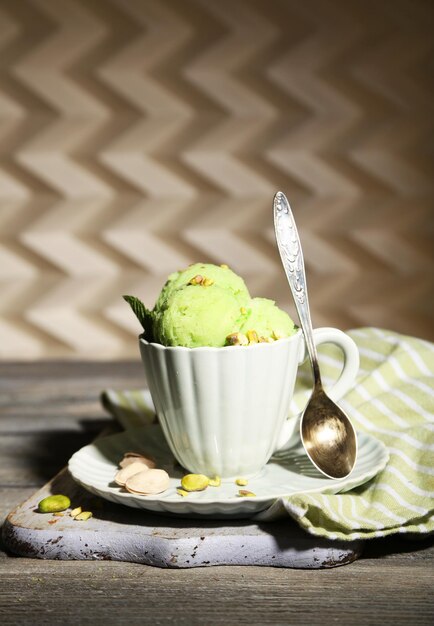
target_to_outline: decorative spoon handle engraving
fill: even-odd
[[[274,199],[274,221],[277,243],[282,262],[294,299],[301,325],[312,364],[315,384],[321,381],[316,348],[313,338],[313,333],[308,300],[303,254],[299,237],[294,218],[288,200],[282,192],[278,192]]]

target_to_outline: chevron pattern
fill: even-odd
[[[218,0],[0,0],[0,358],[24,359],[46,357],[118,358],[137,356],[137,323],[120,297],[125,292],[135,293],[151,306],[168,272],[197,260],[227,263],[245,277],[252,294],[271,297],[290,312],[294,312],[273,240],[271,209],[273,193],[281,188],[290,198],[304,244],[314,324],[346,328],[370,324],[433,339],[432,243],[434,183],[431,175],[433,19],[431,0],[347,0]]]

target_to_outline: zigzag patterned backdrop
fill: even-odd
[[[0,0],[0,357],[20,359],[75,356],[97,358],[137,356],[138,325],[120,296],[125,293],[137,294],[150,306],[167,274],[196,260],[226,263],[244,276],[253,294],[271,297],[290,312],[294,311],[273,240],[271,206],[274,191],[283,189],[291,201],[304,245],[314,324],[348,327],[374,325],[434,339],[431,267],[434,187],[432,175],[433,13],[431,0],[305,0]]]

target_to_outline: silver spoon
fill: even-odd
[[[311,397],[303,413],[300,424],[300,435],[306,453],[317,469],[330,478],[337,479],[344,478],[350,474],[355,464],[357,453],[357,440],[356,433],[349,419],[340,407],[328,397],[323,388],[320,373],[316,348],[314,341],[308,299],[304,263],[301,245],[293,215],[286,197],[282,192],[278,192],[274,199],[274,224],[277,243],[282,262],[294,299],[307,347],[313,371],[314,387]]]

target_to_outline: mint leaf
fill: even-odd
[[[152,341],[152,330],[153,316],[152,311],[146,308],[146,307],[140,299],[134,296],[124,295],[123,298],[130,306],[143,328],[145,336],[148,341]]]

